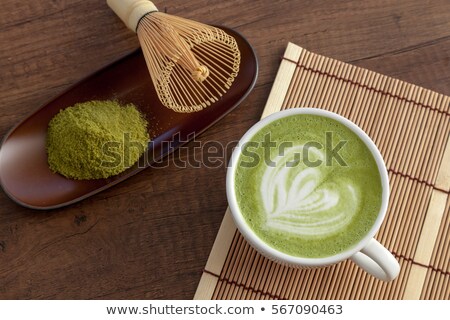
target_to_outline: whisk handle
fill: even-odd
[[[145,0],[107,0],[108,5],[125,24],[126,26],[134,32],[136,32],[137,26],[141,18],[145,15],[150,12],[159,11],[156,7],[151,1]]]

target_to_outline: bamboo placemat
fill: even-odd
[[[389,283],[382,282],[368,275],[349,260],[327,268],[313,269],[295,269],[280,265],[263,257],[250,247],[237,230],[227,210],[199,284],[194,299],[450,299],[450,130],[450,97],[361,68],[316,54],[290,43],[287,47],[262,117],[283,109],[298,107],[318,107],[341,114],[359,125],[377,144],[387,164],[390,179],[391,195],[387,217],[375,237],[395,255],[401,266],[401,272],[396,280]]]

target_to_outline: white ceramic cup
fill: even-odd
[[[265,256],[280,263],[295,267],[303,268],[322,267],[334,264],[345,260],[350,259],[370,274],[383,281],[389,281],[395,279],[399,274],[400,266],[392,254],[373,237],[380,227],[387,211],[389,196],[389,185],[388,176],[385,164],[379,151],[373,142],[362,129],[349,120],[337,114],[325,110],[309,108],[296,108],[278,112],[263,119],[250,128],[240,140],[238,145],[233,152],[227,172],[226,184],[227,196],[232,215],[236,225],[246,240],[257,250]],[[279,251],[268,245],[253,232],[242,215],[235,195],[235,173],[242,148],[259,130],[276,120],[298,114],[316,115],[331,118],[345,125],[358,135],[372,153],[376,161],[381,179],[382,187],[382,203],[377,219],[366,236],[350,249],[336,255],[319,258],[306,258],[289,255]]]

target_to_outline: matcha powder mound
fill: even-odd
[[[61,111],[50,121],[48,129],[47,142],[48,163],[52,171],[59,173],[68,178],[77,179],[94,179],[107,178],[120,173],[135,164],[147,148],[149,139],[147,128],[147,122],[133,104],[121,105],[115,101],[90,101],[76,104]]]

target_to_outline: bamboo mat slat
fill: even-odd
[[[401,272],[396,280],[388,283],[380,281],[368,275],[349,260],[326,268],[312,269],[296,269],[283,266],[265,258],[251,248],[236,229],[228,208],[198,287],[194,299],[450,299],[450,97],[411,84],[310,52],[289,42],[285,52],[262,117],[283,109],[316,107],[332,111],[348,118],[360,126],[377,144],[386,162],[390,180],[391,196],[387,216],[375,237],[395,255],[401,266]]]

